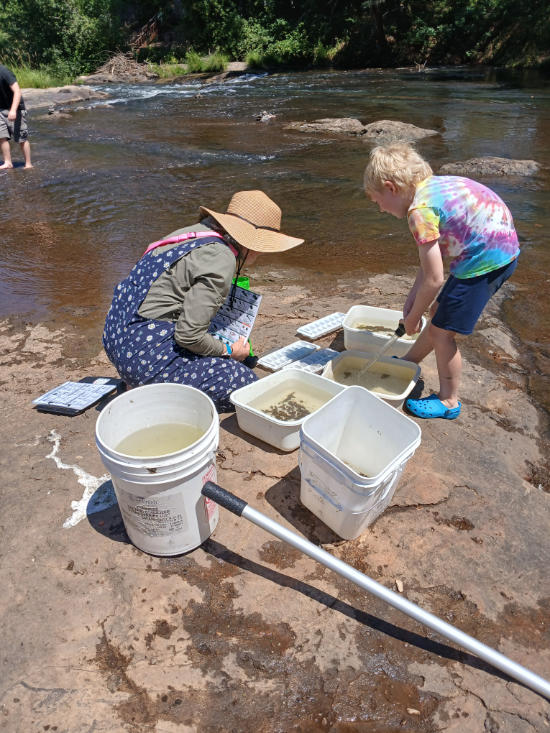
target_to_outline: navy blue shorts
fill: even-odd
[[[439,304],[436,312],[432,320],[433,325],[440,328],[462,334],[471,334],[484,308],[489,300],[512,274],[517,267],[517,258],[508,264],[498,269],[476,277],[460,279],[450,275],[437,299]]]

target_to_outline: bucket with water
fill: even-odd
[[[151,555],[168,556],[180,554],[196,548],[210,536],[218,523],[218,506],[200,494],[204,483],[216,480],[215,457],[219,439],[219,420],[214,404],[206,394],[190,386],[174,384],[152,384],[133,389],[117,397],[104,408],[96,422],[96,443],[104,465],[110,473],[127,534],[135,546]]]

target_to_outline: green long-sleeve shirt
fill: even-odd
[[[175,322],[175,340],[178,345],[194,353],[206,356],[223,356],[226,352],[224,344],[207,332],[212,319],[227,297],[236,268],[235,255],[221,239],[194,249],[175,263],[152,284],[147,295],[138,310],[138,314],[146,319],[165,320]],[[169,237],[193,231],[208,231],[207,220],[203,222],[172,232]],[[172,244],[157,248],[159,252],[167,251],[179,244]]]

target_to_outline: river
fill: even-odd
[[[17,169],[0,173],[2,247],[0,254],[0,317],[13,316],[31,322],[71,322],[97,337],[115,285],[127,272],[148,243],[181,226],[196,222],[199,204],[223,211],[233,191],[261,187],[283,208],[283,232],[304,237],[307,244],[277,258],[267,258],[259,266],[259,273],[279,268],[291,280],[308,283],[336,272],[361,279],[382,271],[413,274],[418,255],[405,223],[379,213],[362,193],[362,175],[369,147],[359,139],[338,139],[284,130],[285,122],[331,117],[355,117],[366,123],[382,119],[395,119],[438,130],[440,135],[424,139],[416,146],[436,170],[444,163],[485,155],[537,160],[543,169],[532,177],[482,179],[502,196],[513,212],[523,252],[502,314],[520,344],[526,367],[526,385],[534,398],[550,409],[550,308],[547,297],[550,268],[548,192],[550,179],[550,85],[538,75],[506,75],[483,69],[441,69],[419,72],[408,70],[338,71],[243,75],[216,84],[197,81],[101,87],[110,94],[109,100],[80,105],[68,119],[55,119],[36,109],[30,120],[34,170]],[[269,123],[258,122],[255,117],[265,110],[276,117]],[[14,161],[20,161],[19,151],[13,151]]]

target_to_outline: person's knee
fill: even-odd
[[[436,343],[444,343],[454,341],[456,336],[455,332],[445,329],[440,328],[436,326],[431,322],[429,325],[429,332],[433,342]]]

